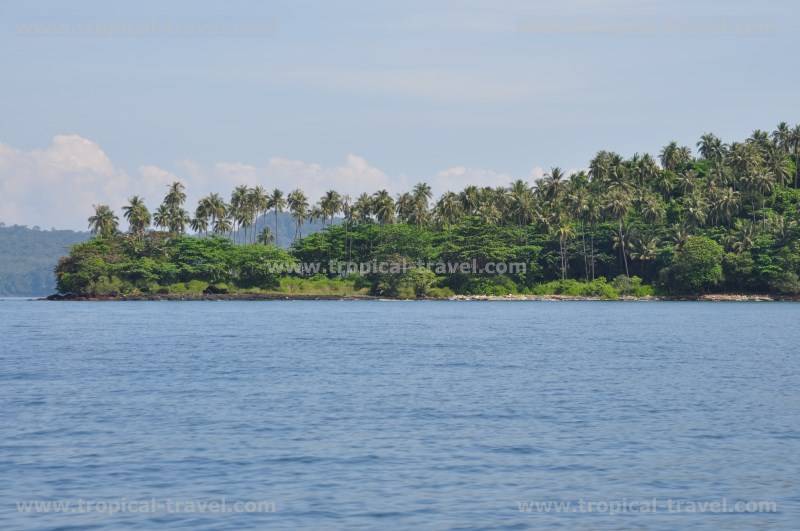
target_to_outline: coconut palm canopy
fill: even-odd
[[[627,159],[612,151],[599,151],[585,169],[568,175],[556,166],[534,183],[517,180],[502,188],[469,186],[434,197],[430,186],[422,181],[408,191],[393,195],[386,190],[360,193],[355,199],[330,189],[313,205],[302,190],[268,192],[262,187],[237,186],[227,200],[215,193],[200,199],[191,217],[185,208],[186,194],[182,183],[172,183],[152,217],[141,198],[135,195],[123,209],[130,235],[142,240],[151,222],[167,237],[177,238],[190,229],[203,238],[222,237],[237,245],[268,245],[292,242],[293,257],[324,262],[394,256],[413,258],[523,259],[531,266],[526,276],[509,280],[508,288],[522,290],[550,280],[591,282],[599,278],[636,277],[657,286],[696,290],[719,288],[789,292],[800,291],[800,212],[800,173],[800,127],[781,123],[771,132],[757,130],[743,141],[727,143],[708,132],[692,147],[670,142],[656,156],[635,154]],[[98,238],[113,238],[118,231],[117,217],[107,205],[98,205],[88,223]],[[294,220],[294,234],[281,234],[258,227],[258,220],[272,212],[277,229],[278,215],[287,210]],[[322,220],[325,231],[302,238],[302,227],[307,220]],[[681,262],[688,242],[692,251],[702,253],[709,263]],[[702,283],[692,277],[692,269],[709,269]]]

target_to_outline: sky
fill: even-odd
[[[711,130],[727,141],[745,138],[755,128],[771,130],[778,122],[800,123],[798,51],[800,47],[800,12],[794,0],[750,1],[637,0],[332,2],[284,1],[141,1],[124,3],[73,0],[69,2],[0,0],[0,222],[84,230],[93,204],[106,203],[118,211],[131,194],[142,194],[154,210],[172,179],[187,184],[190,203],[211,191],[228,195],[233,186],[243,184],[304,190],[315,200],[328,188],[353,195],[385,188],[396,194],[426,180],[436,193],[471,185],[504,185],[519,177],[533,182],[551,167],[580,170],[600,148],[629,156],[637,152],[655,153],[671,139],[693,147],[700,135]]]

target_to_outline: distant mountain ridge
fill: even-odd
[[[71,246],[84,241],[90,237],[90,233],[67,230],[44,230],[17,225],[7,226],[0,224],[0,296],[35,296],[51,294],[55,288],[55,279],[53,271],[60,257],[68,253]]]
[[[282,212],[277,215],[278,238],[277,242],[280,247],[287,248],[291,245],[294,240],[296,229],[296,224],[294,218],[288,213]],[[274,239],[276,235],[275,222],[275,216],[274,212],[270,212],[257,218],[255,225],[255,230],[251,227],[247,229],[249,241],[252,242],[253,234],[257,235],[266,227],[270,229]],[[310,221],[306,220],[301,227],[301,235],[306,236],[322,230],[323,226],[322,221]],[[241,231],[236,242],[244,242],[244,236]],[[335,219],[334,224],[338,223],[342,220]]]

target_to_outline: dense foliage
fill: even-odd
[[[241,288],[274,288],[279,286],[281,271],[292,264],[293,260],[286,251],[271,245],[236,245],[228,239],[218,237],[200,238],[182,236],[174,237],[161,233],[152,233],[143,238],[127,237],[95,238],[87,242],[74,246],[70,255],[61,259],[57,268],[58,290],[64,293],[106,295],[200,291],[225,294],[234,286]]]
[[[425,182],[394,198],[385,190],[353,199],[330,190],[312,207],[300,189],[288,194],[238,186],[227,203],[215,193],[201,200],[192,217],[183,207],[185,196],[181,183],[174,183],[152,220],[165,232],[149,233],[150,214],[139,198],[132,198],[124,213],[131,227],[126,237],[117,236],[117,217],[107,206],[99,205],[89,222],[98,239],[77,248],[58,268],[59,290],[81,293],[97,289],[98,282],[119,282],[139,290],[193,280],[245,288],[278,286],[279,279],[263,272],[257,262],[290,260],[323,265],[316,273],[332,278],[341,272],[330,265],[337,262],[468,263],[525,263],[525,272],[469,273],[416,266],[400,272],[371,272],[351,279],[357,285],[379,295],[410,296],[457,293],[486,294],[559,292],[603,296],[650,293],[653,288],[674,294],[717,291],[800,293],[800,199],[798,163],[800,156],[800,126],[793,129],[782,123],[771,134],[757,130],[746,141],[726,144],[710,133],[701,136],[696,157],[688,147],[670,143],[656,159],[647,154],[624,158],[614,152],[600,151],[583,171],[567,176],[557,167],[532,185],[518,179],[508,187],[484,188],[470,186],[459,192],[446,192],[433,203],[431,189]],[[259,216],[277,215],[287,209],[296,223],[290,256],[273,248],[274,235],[255,229]],[[328,226],[322,231],[302,238],[303,224],[310,219]],[[182,237],[189,226],[202,238]]]

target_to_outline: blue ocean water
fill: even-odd
[[[800,305],[790,303],[418,302],[294,301],[258,302],[55,302],[4,300],[0,310],[0,529],[646,529],[800,529]]]

